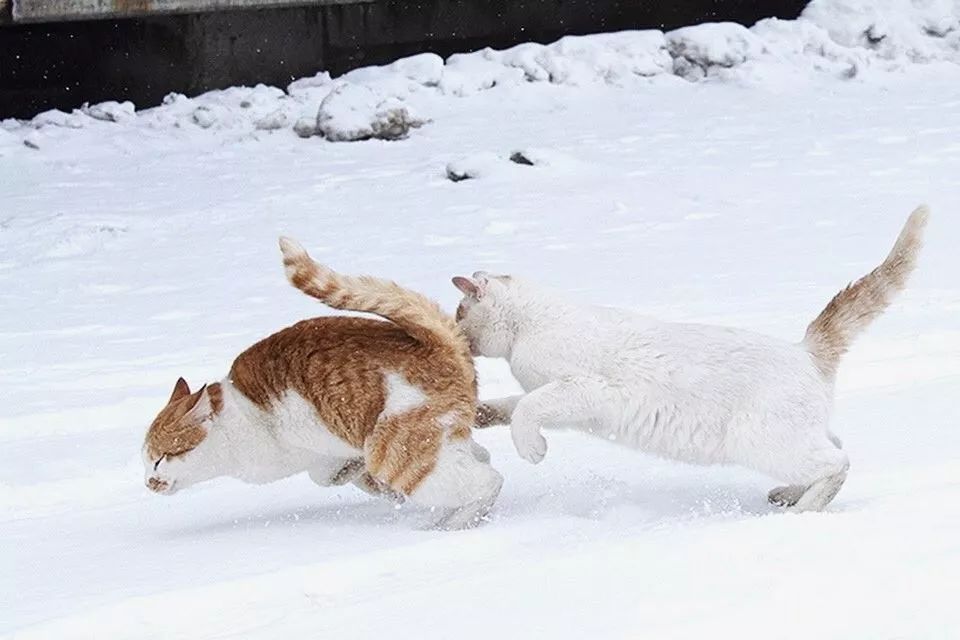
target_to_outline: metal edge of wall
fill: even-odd
[[[4,22],[3,15],[7,15],[9,21],[18,24],[140,17],[154,15],[213,12],[217,11],[334,5],[368,3],[374,0],[0,0],[0,23]]]

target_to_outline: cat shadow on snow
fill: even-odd
[[[227,515],[221,520],[212,519],[207,522],[168,528],[158,534],[166,538],[188,538],[234,531],[242,531],[267,527],[273,528],[312,527],[317,525],[327,527],[379,527],[390,526],[402,531],[404,521],[414,523],[422,511],[403,506],[399,509],[392,503],[385,500],[367,499],[360,495],[353,499],[348,499],[336,504],[317,504],[294,508],[259,509],[246,515],[236,516]]]
[[[624,518],[643,524],[666,523],[694,518],[731,517],[749,518],[778,513],[783,510],[768,503],[757,489],[760,480],[708,478],[696,469],[690,469],[691,473],[639,474],[628,481],[591,473],[585,475],[571,474],[550,485],[514,482],[501,498],[485,526],[498,526],[526,523],[531,519],[569,518],[599,521]],[[432,518],[429,510],[407,504],[397,506],[388,501],[358,495],[355,499],[351,496],[336,504],[318,504],[295,508],[258,509],[245,516],[229,516],[193,526],[171,527],[160,534],[167,538],[187,538],[249,529],[306,527],[349,528],[363,527],[390,528],[403,532],[430,528],[425,524]]]

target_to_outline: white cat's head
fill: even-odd
[[[469,339],[473,355],[489,357],[508,357],[515,338],[515,318],[513,311],[517,294],[517,281],[509,275],[492,275],[485,272],[475,272],[472,277],[454,277],[452,281],[455,287],[463,293],[463,297],[457,309],[456,320]]]
[[[192,394],[186,381],[180,377],[166,406],[161,410],[148,429],[142,451],[146,486],[155,493],[168,495],[194,484],[225,474],[228,461],[223,457],[226,450],[224,439],[216,424],[216,419],[223,407],[222,391],[220,383],[206,385]]]

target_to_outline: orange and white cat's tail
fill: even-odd
[[[840,359],[856,337],[878,316],[887,308],[896,293],[902,290],[915,267],[929,213],[927,206],[920,206],[911,213],[888,257],[877,267],[869,273],[840,291],[808,327],[803,342],[813,357],[818,367],[827,379],[833,379]]]
[[[289,238],[281,237],[279,242],[287,278],[296,288],[336,309],[373,313],[391,321],[400,327],[409,335],[419,342],[440,347],[451,347],[466,356],[472,372],[472,362],[469,358],[469,344],[453,318],[444,313],[437,304],[422,294],[409,290],[391,281],[370,276],[349,276],[341,274],[313,260],[299,243]]]

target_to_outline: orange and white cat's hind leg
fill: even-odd
[[[353,485],[370,495],[376,497],[384,498],[396,504],[400,504],[404,503],[406,499],[404,495],[394,490],[388,485],[375,478],[368,471],[363,471],[352,480]]]
[[[350,483],[372,496],[385,498],[396,503],[401,503],[405,500],[403,495],[393,490],[386,484],[373,477],[366,469],[366,461],[362,458],[356,458],[342,459],[330,458],[320,460],[308,469],[308,476],[318,485],[324,487],[344,485]]]
[[[504,479],[489,463],[489,453],[472,439],[470,429],[471,415],[465,415],[454,424],[449,414],[437,416],[424,406],[405,413],[389,417],[377,425],[365,448],[368,468],[374,476],[406,496],[409,502],[442,512],[434,526],[444,529],[459,529],[472,527],[481,523],[497,498]]]
[[[365,470],[365,463],[363,458],[319,458],[308,470],[308,474],[312,481],[321,487],[340,486],[352,481]]]
[[[478,456],[475,443],[470,437],[458,440],[448,440],[439,450],[435,467],[409,496],[410,502],[439,509],[443,514],[434,524],[437,528],[453,530],[473,527],[481,523],[492,507],[502,487],[503,478],[487,461]]]

